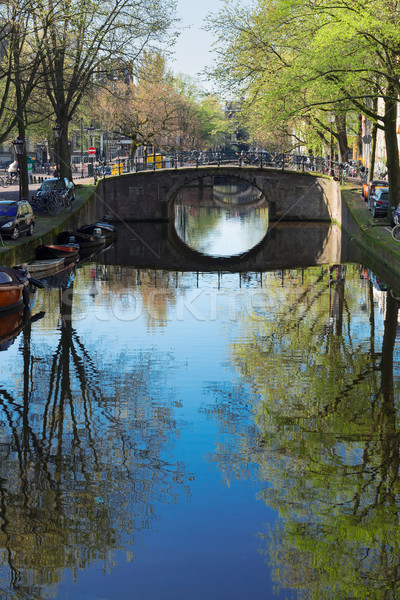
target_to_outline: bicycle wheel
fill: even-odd
[[[60,213],[62,209],[60,201],[58,195],[53,193],[49,195],[47,203],[47,211],[49,215],[54,216],[60,214]]]
[[[1,176],[0,179],[0,186],[3,187],[8,187],[8,185],[5,179],[5,177]]]
[[[400,242],[400,224],[397,224],[392,230],[392,236],[396,241]]]
[[[43,197],[39,197],[34,200],[32,198],[31,204],[32,208],[36,214],[37,213],[47,212],[47,207],[45,199]]]
[[[9,187],[12,183],[12,179],[10,176],[6,175],[1,178],[2,180],[2,184],[1,182],[2,187]]]

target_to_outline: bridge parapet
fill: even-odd
[[[208,177],[221,176],[233,177],[253,185],[261,191],[269,203],[270,221],[328,221],[335,220],[340,223],[342,218],[341,197],[338,184],[330,178],[299,172],[282,172],[277,170],[252,167],[247,168],[231,166],[217,167],[213,165],[195,168],[168,169],[135,173],[101,180],[97,188],[97,198],[104,203],[103,211],[109,212],[111,218],[126,220],[170,220],[173,216],[173,209],[175,197],[184,186]]]

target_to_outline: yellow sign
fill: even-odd
[[[122,173],[123,171],[124,164],[122,163],[118,163],[116,164],[111,166],[111,175],[117,175]]]
[[[160,154],[152,155],[154,154],[147,156],[147,165],[149,166],[153,166],[154,160],[155,157],[155,165],[156,169],[161,169],[162,167],[162,155]]]

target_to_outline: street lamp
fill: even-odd
[[[61,126],[57,124],[53,128],[54,136],[56,143],[56,167],[57,177],[60,178],[60,174],[59,147],[59,141],[61,137],[62,130]]]
[[[335,120],[335,115],[331,114],[329,114],[328,119],[330,123],[330,166],[329,175],[333,177],[334,176],[333,159],[333,134],[332,127]]]
[[[90,146],[91,148],[93,145],[93,133],[95,129],[95,127],[94,126],[90,126],[86,128],[86,130],[89,134]],[[91,157],[92,171],[93,172],[92,174],[94,175],[94,157],[92,153]]]
[[[22,196],[22,188],[21,165],[21,161],[22,155],[24,151],[24,140],[18,136],[12,143],[13,143],[15,151],[15,155],[18,163],[19,187],[19,199],[21,202]]]

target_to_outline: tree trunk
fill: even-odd
[[[370,167],[369,172],[368,181],[372,181],[374,178],[374,174],[376,157],[377,135],[377,123],[375,122],[372,127],[371,138],[372,136],[371,145]],[[376,114],[378,111],[378,100],[376,97],[373,102],[373,110]]]
[[[336,115],[335,122],[336,120],[336,131],[337,129],[336,137],[338,144],[339,162],[347,162],[349,158],[349,152],[347,136],[346,119],[346,114]]]
[[[14,81],[16,104],[16,112],[18,132],[18,135],[25,143],[26,139],[26,130],[24,116],[25,105],[23,101],[23,96],[22,83],[20,77],[16,76]],[[29,184],[27,166],[27,159],[26,146],[24,145],[23,153],[19,158],[19,166],[20,190],[23,198],[27,199],[29,202]],[[15,43],[13,47],[13,52],[14,68],[17,74],[20,72],[20,49],[19,45]]]
[[[389,200],[388,213],[387,217],[390,223],[391,217],[392,207],[396,207],[400,201],[400,180],[399,157],[396,125],[397,117],[397,93],[393,85],[389,82],[387,90],[387,95],[385,99],[385,108],[384,125],[387,159],[387,166],[389,185]]]
[[[372,127],[371,136],[372,134],[371,147],[370,166],[368,178],[368,181],[372,181],[374,179],[375,161],[376,155],[377,133],[377,125],[375,122]]]
[[[70,151],[69,138],[68,134],[69,128],[69,124],[67,118],[62,121],[60,120],[59,122],[62,128],[61,136],[59,140],[58,146],[59,158],[58,156],[59,176],[61,177],[65,177],[72,181],[72,171]]]
[[[357,160],[359,160],[362,156],[363,151],[362,136],[362,116],[361,112],[358,116],[358,121],[357,142]]]

